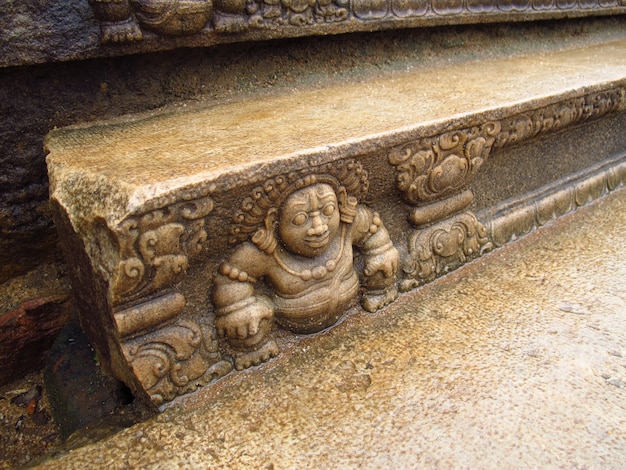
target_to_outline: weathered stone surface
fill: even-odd
[[[526,23],[420,29],[321,37],[313,39],[225,46],[209,50],[178,50],[174,52],[85,61],[0,69],[0,165],[3,171],[0,177],[0,282],[24,273],[42,263],[57,259],[56,236],[48,205],[48,185],[42,142],[49,129],[136,112],[147,111],[164,105],[199,100],[212,104],[266,90],[283,91],[302,83],[314,86],[344,82],[405,69],[432,69],[472,58],[490,59],[509,56],[540,54],[556,49],[572,47],[620,37],[626,17],[619,15],[614,17]],[[7,44],[10,50],[17,50],[16,42]],[[10,31],[0,28],[0,34]]]
[[[591,46],[548,53],[541,57],[514,57],[489,61],[470,61],[433,70],[397,71],[375,78],[310,89],[304,87],[285,93],[129,117],[100,124],[55,130],[47,140],[49,174],[57,223],[72,272],[82,323],[104,365],[140,395],[159,405],[229,372],[264,362],[279,352],[282,341],[291,341],[294,334],[314,332],[333,324],[360,299],[363,309],[373,312],[395,300],[398,287],[408,291],[491,249],[504,235],[488,231],[472,211],[471,182],[496,152],[579,126],[623,118],[626,107],[626,42],[622,39]],[[623,184],[623,171],[591,175],[600,183],[581,186],[591,199]],[[416,220],[416,209],[429,214],[427,223]],[[412,208],[414,228],[409,221],[403,201]],[[615,146],[623,152],[625,144],[618,133]],[[622,156],[612,162],[621,169]],[[498,87],[490,82],[497,75]]]
[[[581,209],[522,240],[506,246],[421,289],[401,296],[389,309],[375,315],[353,315],[332,330],[296,343],[269,367],[231,376],[171,406],[161,415],[108,438],[43,463],[40,468],[83,469],[118,461],[132,468],[222,467],[227,468],[493,468],[622,468],[626,449],[626,368],[626,233],[626,190],[622,189],[596,203]]]
[[[399,28],[477,23],[510,22],[601,15],[623,14],[626,8],[621,0],[586,0],[566,2],[532,2],[525,0],[484,0],[480,2],[447,2],[439,0],[413,1],[385,0],[374,2],[358,0],[314,0],[299,2],[279,2],[224,0],[213,2],[202,0],[151,0],[141,1],[119,0],[94,0],[78,2],[48,2],[3,0],[3,14],[0,20],[0,66],[8,66],[119,55],[187,47],[208,46],[224,43]]]

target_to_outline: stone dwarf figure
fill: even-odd
[[[327,163],[322,169],[299,172],[270,180],[262,187],[255,189],[243,203],[234,232],[237,239],[244,240],[227,260],[220,265],[214,284],[212,298],[215,308],[215,323],[219,334],[226,337],[235,352],[235,367],[239,370],[264,362],[278,353],[278,348],[270,334],[273,321],[293,332],[306,334],[320,331],[336,322],[358,294],[361,285],[366,289],[361,302],[366,311],[374,312],[397,298],[396,279],[399,256],[378,214],[359,204],[354,194],[364,195],[368,187],[367,174],[357,161]],[[355,269],[353,250],[355,246],[364,258],[361,280]],[[262,278],[267,296],[255,287]]]

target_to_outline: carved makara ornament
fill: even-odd
[[[227,338],[235,353],[235,367],[241,369],[260,363],[279,352],[270,334],[273,322],[295,333],[310,333],[319,331],[335,323],[355,299],[361,286],[366,289],[361,303],[367,311],[374,311],[393,301],[397,297],[396,278],[399,256],[378,214],[358,203],[357,197],[367,192],[367,174],[357,161],[342,161],[268,180],[262,187],[256,188],[244,202],[235,219],[233,242],[239,243],[230,257],[220,265],[214,284],[213,297],[218,332]],[[361,279],[354,266],[354,247],[361,252],[363,259]],[[265,290],[261,290],[257,285],[262,279]]]

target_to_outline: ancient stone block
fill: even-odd
[[[53,131],[46,141],[55,218],[71,270],[82,326],[96,348],[102,363],[140,396],[158,406],[226,374],[267,361],[298,336],[329,328],[348,313],[381,311],[396,298],[398,288],[409,289],[426,283],[545,221],[623,184],[623,154],[603,163],[573,185],[565,180],[519,211],[474,212],[473,204],[486,195],[473,192],[471,183],[490,162],[493,152],[533,142],[539,137],[621,115],[626,108],[626,42],[618,41],[588,48],[546,54],[540,64],[530,57],[450,66],[442,76],[440,70],[397,73],[370,81],[240,100],[207,107],[193,107]],[[588,65],[599,56],[605,58],[601,72]],[[453,100],[453,89],[463,89],[463,99]],[[499,76],[499,87],[491,86],[491,77]]]

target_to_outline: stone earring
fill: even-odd
[[[272,254],[275,250],[277,245],[277,241],[275,235],[277,219],[277,211],[275,208],[271,208],[268,213],[264,221],[264,227],[258,229],[253,235],[251,240],[259,249],[268,254]]]

